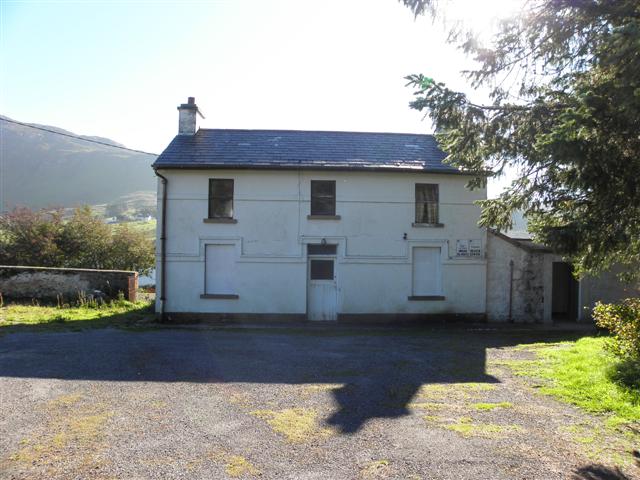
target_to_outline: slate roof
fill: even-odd
[[[238,168],[261,169],[301,169],[423,171],[446,173],[460,173],[457,169],[443,163],[446,154],[439,149],[432,135],[381,133],[314,131],[268,130],[199,129],[195,135],[177,135],[154,163],[152,168]]]
[[[503,233],[490,229],[489,230],[490,233],[510,243],[531,253],[553,253],[553,251],[548,247],[542,244],[534,242],[531,235],[526,231],[511,230]]]

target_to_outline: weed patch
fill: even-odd
[[[440,410],[448,406],[442,403],[430,402],[415,402],[409,404],[409,407],[412,408],[424,410]]]
[[[72,394],[59,397],[47,403],[45,408],[50,419],[47,423],[43,433],[24,439],[20,442],[21,448],[9,457],[10,461],[19,463],[27,468],[61,465],[65,464],[73,470],[79,478],[84,477],[99,465],[98,454],[102,447],[101,443],[107,424],[114,413],[106,409],[104,405],[86,402],[83,396],[76,394]]]
[[[209,454],[210,459],[216,463],[224,465],[226,474],[232,478],[244,477],[249,476],[254,477],[262,475],[261,471],[257,468],[247,459],[243,456],[229,452],[223,449],[214,449]]]
[[[521,427],[517,425],[503,425],[487,423],[474,423],[470,417],[461,417],[455,423],[445,424],[444,428],[455,432],[466,438],[477,436],[480,437],[498,437],[506,433],[511,433],[523,431]]]
[[[451,384],[430,384],[422,386],[417,393],[417,397],[420,398],[464,397],[465,398],[475,396],[482,392],[494,390],[496,386],[491,384],[479,383],[455,383]]]
[[[266,421],[269,426],[276,432],[284,436],[288,442],[295,443],[302,443],[317,438],[329,436],[332,432],[330,429],[319,427],[317,419],[318,415],[316,411],[312,409],[298,408],[292,408],[277,411],[273,410],[258,410],[250,413],[255,416]]]
[[[376,460],[370,462],[360,470],[360,474],[361,478],[376,478],[384,477],[388,476],[390,469],[390,461],[382,459],[384,460]]]
[[[475,403],[471,406],[475,409],[481,411],[491,411],[496,409],[500,409],[513,408],[513,404],[510,402],[485,403],[484,403]]]

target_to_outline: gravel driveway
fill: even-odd
[[[240,478],[289,479],[482,479],[627,478],[613,469],[597,464],[579,433],[595,421],[577,410],[536,393],[534,388],[499,365],[523,353],[513,345],[542,339],[539,334],[456,329],[446,330],[326,330],[185,328],[136,331],[111,329],[56,333],[19,333],[0,336],[0,478],[118,478],[127,479],[168,478],[209,479]]]

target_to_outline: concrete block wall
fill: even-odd
[[[0,266],[0,292],[5,300],[28,300],[35,299],[47,301],[56,301],[59,295],[66,300],[75,300],[81,292],[87,295],[94,295],[97,290],[109,298],[115,298],[121,292],[128,301],[136,301],[136,293],[138,285],[138,273],[133,271],[79,269],[36,267],[23,266]]]

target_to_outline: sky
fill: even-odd
[[[446,42],[446,26],[424,17],[417,18],[397,0],[222,0],[200,1],[22,1],[0,0],[0,113],[20,121],[57,126],[79,134],[108,137],[131,148],[160,153],[177,132],[177,106],[192,95],[206,118],[199,123],[202,128],[333,130],[431,133],[431,123],[420,113],[407,107],[413,96],[403,76],[419,72],[482,100],[486,93],[471,91],[460,72],[474,63]],[[518,0],[440,0],[446,9],[447,24],[461,20],[489,36],[499,17],[517,9]],[[489,193],[493,197],[504,181],[491,183]]]

